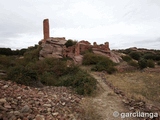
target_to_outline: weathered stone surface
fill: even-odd
[[[114,52],[110,52],[110,56],[109,57],[113,62],[118,63],[121,61],[122,61],[122,59],[119,55]]]
[[[27,113],[31,112],[31,110],[29,106],[27,105],[25,105],[21,110],[22,113]]]
[[[81,55],[77,55],[79,56],[74,56],[74,59],[75,63],[80,64],[82,64],[83,56]]]
[[[42,115],[37,115],[35,119],[38,120],[45,120],[45,117]]]
[[[7,102],[5,98],[1,98],[3,99],[0,99],[0,105],[2,103],[6,103]]]
[[[43,24],[43,32],[44,36],[44,40],[45,42],[47,38],[48,39],[50,37],[49,34],[49,20],[48,19],[44,19]]]
[[[40,88],[33,88],[28,86],[20,85],[10,81],[6,81],[0,80],[0,119],[5,120],[19,120],[17,119],[24,120],[49,120],[64,119],[62,120],[72,119],[77,118],[75,119],[80,119],[80,112],[77,111],[83,111],[83,110],[80,105],[80,102],[82,97],[72,92],[69,88],[63,87],[51,87],[47,86]],[[8,86],[4,90],[3,86]],[[71,113],[74,116],[70,116]]]
[[[42,50],[40,51],[40,55],[39,59],[48,58],[52,57],[55,58],[59,58],[68,57],[73,59],[75,63],[80,64],[82,63],[83,57],[83,53],[87,50],[92,50],[94,53],[103,55],[109,57],[113,62],[118,63],[120,62],[121,58],[122,57],[120,57],[114,53],[110,51],[109,44],[109,42],[105,42],[104,44],[98,45],[97,44],[95,41],[92,46],[90,42],[83,40],[81,41],[76,43],[76,45],[71,46],[67,48],[66,48],[65,44],[66,42],[65,37],[49,37],[49,20],[47,19],[45,19],[43,23],[44,31],[44,38],[40,43],[42,47]]]
[[[56,58],[62,58],[63,56],[63,54],[65,46],[64,43],[65,45],[66,41],[64,37],[60,38],[55,37],[57,38],[52,37],[48,39],[47,39],[45,43],[42,44],[42,50],[40,52],[40,59],[53,57]]]

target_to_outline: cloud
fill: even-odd
[[[39,40],[43,39],[42,30],[43,26],[42,25],[43,19],[48,18],[50,22],[50,26],[51,36],[62,36],[73,39],[81,40],[83,39],[91,41],[89,42],[97,41],[97,43],[101,43],[109,41],[111,48],[118,48],[129,47],[133,45],[148,47],[157,48],[159,42],[157,42],[157,45],[147,41],[155,40],[159,37],[160,33],[160,17],[156,14],[160,12],[160,2],[157,0],[146,0],[148,1],[140,0],[131,1],[127,0],[113,0],[115,1],[107,0],[96,1],[90,0],[80,0],[63,0],[59,1],[47,0],[48,1],[40,0],[36,1],[30,0],[24,1],[16,0],[12,1],[8,0],[1,0],[0,5],[0,43],[0,47],[4,47],[8,46],[14,48],[28,47],[32,44],[37,44]]]

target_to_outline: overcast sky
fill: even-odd
[[[50,37],[66,37],[66,39],[83,40],[87,40],[92,43],[95,41],[99,44],[101,44],[107,41],[110,43],[110,49],[117,49],[133,47],[145,48],[154,49],[160,49],[160,0],[0,0],[0,47],[9,47],[13,49],[17,49],[24,48],[31,46],[38,43],[43,37],[43,19],[48,18],[50,23]]]

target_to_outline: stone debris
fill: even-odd
[[[80,102],[82,98],[82,96],[80,96],[72,92],[69,88],[63,87],[55,87],[47,86],[40,88],[35,88],[18,84],[14,83],[15,82],[0,80],[0,120],[70,120],[77,119],[75,120],[81,119],[81,115],[83,111],[83,110],[80,106]]]

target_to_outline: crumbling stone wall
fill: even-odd
[[[44,38],[38,43],[42,46],[42,50],[40,52],[40,57],[38,58],[42,59],[48,57],[54,57],[59,58],[68,57],[72,58],[75,62],[77,62],[81,63],[82,59],[83,61],[83,57],[82,53],[87,50],[92,49],[92,50],[94,53],[104,55],[111,58],[114,62],[119,62],[118,58],[112,53],[111,52],[109,46],[109,42],[105,42],[104,44],[98,45],[97,44],[95,41],[92,46],[90,42],[83,40],[81,41],[76,43],[76,45],[71,46],[67,48],[65,45],[66,41],[65,37],[50,37],[49,32],[49,21],[48,19],[44,19],[43,24],[43,32]]]

